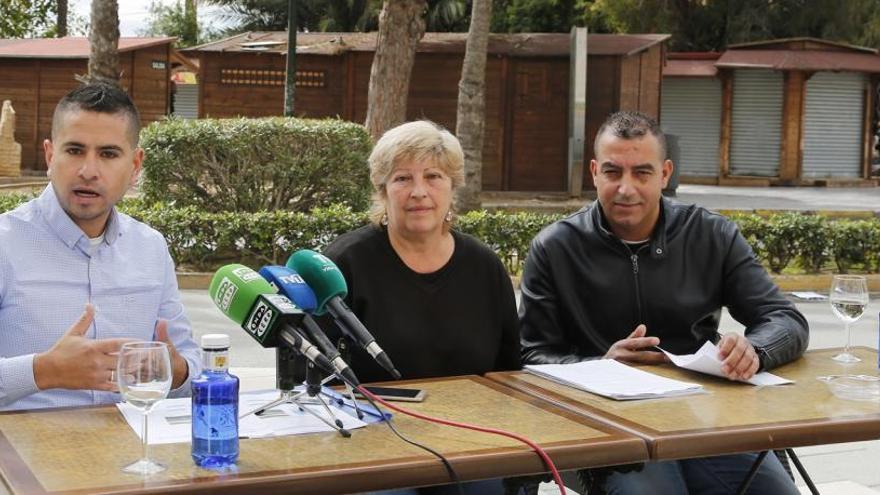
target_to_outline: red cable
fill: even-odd
[[[562,495],[566,495],[563,483],[557,469],[547,453],[537,444],[529,439],[514,433],[502,430],[452,421],[425,415],[408,410],[390,403],[378,397],[362,386],[356,388],[364,395],[392,410],[411,416],[428,421],[455,427],[474,430],[508,437],[519,441],[527,445],[535,451],[551,471],[554,481],[558,486]]]

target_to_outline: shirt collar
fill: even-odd
[[[660,201],[660,214],[656,225],[649,239],[650,251],[650,256],[654,258],[663,258],[666,256],[667,234],[667,223],[671,208],[669,202],[666,198],[661,196]],[[612,239],[623,244],[617,236],[610,230],[602,208],[600,202],[596,200],[592,209],[593,220],[602,236],[607,239]]]
[[[81,240],[87,244],[89,238],[62,208],[56,195],[51,182],[37,199],[38,204],[44,218],[49,226],[69,248],[73,248]],[[114,205],[111,209],[107,225],[104,231],[104,242],[111,246],[122,233],[119,216]]]

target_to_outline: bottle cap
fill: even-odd
[[[230,345],[229,335],[224,334],[206,334],[201,337],[201,347],[204,349],[228,349]]]

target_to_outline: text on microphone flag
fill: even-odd
[[[258,273],[247,267],[241,267],[232,270],[232,273],[239,277],[243,282],[248,282],[262,278]]]

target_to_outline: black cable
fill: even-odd
[[[443,464],[450,478],[456,485],[459,495],[464,495],[461,481],[459,477],[449,461],[443,455],[429,447],[409,439],[398,431],[392,423],[391,418],[386,418],[383,413],[383,420],[388,426],[399,438],[407,443],[422,449],[436,456]],[[371,405],[382,414],[382,411],[372,399],[364,396]]]
[[[383,411],[373,399],[366,395],[361,396],[368,401],[370,405],[378,411],[381,416],[382,422],[386,423],[393,433],[405,442],[428,452],[438,458],[443,465],[452,481],[456,486],[459,495],[464,495],[462,483],[457,473],[448,460],[440,453],[427,446],[411,440],[397,430],[393,424],[390,417],[387,417]],[[351,384],[337,373],[336,378],[341,380],[346,383]],[[353,391],[357,389],[357,386],[352,386]],[[352,396],[350,400],[355,401],[355,397]]]
[[[428,452],[438,458],[442,463],[452,481],[456,486],[459,495],[464,495],[461,479],[448,460],[443,455],[427,446],[411,440],[398,431],[391,421],[390,417],[386,417],[382,410],[374,400],[365,394],[361,396],[366,399],[379,413],[381,415],[382,421],[386,423],[395,435],[405,442]],[[359,389],[359,384],[353,383],[345,377],[333,370],[326,370],[333,374],[337,379],[350,386],[354,390]],[[352,401],[356,400],[354,396],[351,396]]]

